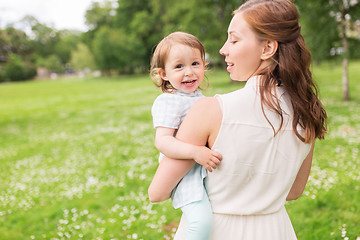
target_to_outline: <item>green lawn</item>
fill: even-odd
[[[147,198],[147,189],[157,166],[158,153],[153,144],[154,132],[150,111],[152,103],[160,92],[152,84],[147,75],[138,76],[105,78],[65,79],[5,84],[0,84],[0,239],[142,239],[147,240],[170,239],[182,213],[172,208],[170,201],[159,204],[151,204]],[[321,97],[326,107],[329,118],[326,140],[317,142],[310,179],[304,194],[300,199],[286,204],[299,240],[360,239],[360,156],[360,62],[350,65],[350,89],[351,101],[343,102],[341,98],[341,68],[329,64],[314,68],[314,75],[319,83]],[[231,91],[243,86],[242,84],[231,84],[227,73],[222,70],[207,73],[211,86],[204,94],[210,96]]]

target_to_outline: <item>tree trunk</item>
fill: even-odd
[[[347,35],[347,22],[345,16],[346,12],[345,11],[345,6],[341,6],[340,10],[341,12],[341,24],[340,28],[342,39],[343,51],[344,49],[343,56],[342,68],[343,70],[342,80],[343,92],[343,99],[346,101],[350,100],[349,91],[349,87],[348,68],[349,48],[348,40]]]
[[[343,72],[342,77],[343,95],[343,99],[346,101],[350,100],[349,91],[349,86],[348,67],[348,59],[349,53],[348,40],[346,34],[346,27],[344,26],[344,31],[342,35],[342,42],[344,50],[344,54],[342,64],[342,68]],[[346,23],[343,24],[345,25]]]

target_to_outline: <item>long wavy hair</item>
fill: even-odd
[[[326,123],[327,115],[318,97],[318,91],[316,86],[313,81],[312,75],[310,71],[311,55],[305,44],[304,38],[301,34],[301,28],[298,21],[299,15],[296,7],[290,0],[249,0],[234,11],[233,15],[241,13],[245,20],[252,28],[260,40],[274,40],[278,42],[278,50],[272,58],[272,63],[264,69],[260,69],[259,75],[261,75],[260,93],[262,109],[264,114],[274,131],[274,136],[278,133],[283,124],[283,113],[278,100],[274,95],[276,86],[282,85],[290,97],[294,113],[292,125],[296,135],[300,140],[306,143],[313,142],[316,138],[323,139],[326,132]],[[264,111],[264,105],[277,113],[281,119],[280,128],[276,130],[267,117]],[[299,124],[304,130],[305,135],[299,133],[297,128]]]

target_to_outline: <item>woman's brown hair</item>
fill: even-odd
[[[292,125],[296,135],[302,141],[306,143],[313,142],[316,138],[323,139],[326,132],[326,123],[327,115],[318,97],[318,90],[312,79],[312,75],[310,71],[311,53],[306,47],[304,39],[301,34],[301,28],[298,21],[299,15],[296,7],[290,0],[249,0],[233,12],[235,14],[241,13],[245,20],[252,28],[260,40],[274,40],[278,42],[278,48],[276,54],[273,56],[271,65],[265,69],[261,69],[258,74],[262,75],[260,87],[260,93],[263,112],[266,118],[274,130],[275,135],[279,132],[283,123],[283,114],[278,101],[273,95],[275,89],[277,85],[283,86],[290,97],[294,113]],[[282,120],[279,129],[276,131],[271,123],[266,116],[264,110],[264,105],[279,114]],[[298,124],[304,129],[305,135],[300,134],[297,129]]]
[[[151,60],[150,69],[150,76],[152,79],[154,84],[158,87],[164,92],[171,92],[168,90],[173,89],[173,87],[170,82],[164,80],[159,76],[158,71],[160,69],[165,69],[165,65],[170,51],[172,47],[176,44],[180,44],[188,46],[195,49],[198,49],[200,52],[202,60],[205,62],[205,48],[198,38],[193,35],[183,32],[173,32],[160,41],[156,47]]]

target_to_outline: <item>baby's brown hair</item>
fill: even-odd
[[[172,47],[176,44],[181,44],[196,49],[200,50],[202,60],[205,62],[205,48],[198,38],[193,35],[183,32],[175,32],[170,34],[161,40],[156,47],[153,56],[151,60],[150,72],[150,76],[152,79],[154,84],[158,87],[164,92],[169,92],[169,90],[174,89],[170,82],[163,79],[161,77],[158,73],[159,69],[165,70],[165,65],[170,51]]]

